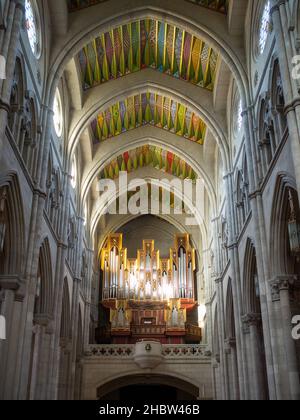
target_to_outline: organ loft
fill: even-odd
[[[157,340],[164,344],[171,344],[200,343],[202,334],[197,317],[198,312],[197,293],[195,279],[196,264],[195,259],[195,251],[190,245],[190,239],[188,234],[177,235],[174,242],[174,246],[170,251],[170,258],[161,258],[159,250],[155,250],[155,244],[153,240],[144,240],[141,249],[137,251],[137,257],[133,259],[127,257],[127,249],[123,247],[123,234],[113,234],[108,237],[105,245],[101,253],[101,309],[102,313],[100,318],[106,321],[98,328],[98,339],[100,343],[109,341],[114,344],[133,344],[141,340]]]

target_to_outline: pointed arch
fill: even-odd
[[[8,116],[8,126],[11,132],[14,137],[16,142],[18,141],[20,117],[19,112],[25,104],[26,80],[24,67],[24,61],[22,56],[18,55],[16,58],[14,72],[9,95],[10,112]]]
[[[15,172],[10,172],[1,176],[0,177],[0,191],[3,208],[2,217],[4,227],[3,242],[3,251],[1,268],[2,274],[16,274],[20,276],[23,272],[25,259],[25,234],[24,209],[19,182],[18,176]]]
[[[284,274],[293,274],[293,267],[291,267],[291,259],[288,234],[288,220],[290,215],[289,196],[291,193],[297,212],[299,212],[299,201],[295,179],[288,173],[283,172],[278,175],[273,196],[273,201],[270,225],[270,254],[271,266],[273,271],[273,275]]]
[[[232,281],[229,277],[228,282],[226,297],[226,304],[225,309],[226,323],[225,327],[226,331],[226,338],[231,339],[235,338],[236,334],[235,327],[235,323],[234,304],[233,300]]]
[[[35,306],[35,314],[40,316],[40,315],[52,317],[53,313],[53,286],[52,265],[51,252],[48,237],[43,242],[40,248],[40,253],[39,258],[37,278],[37,286]]]
[[[245,314],[252,313],[258,314],[261,313],[260,300],[260,294],[259,289],[257,269],[256,252],[254,244],[252,240],[248,237],[246,248],[244,260],[244,276],[243,293],[243,308]]]
[[[60,335],[61,339],[69,339],[71,336],[71,310],[70,295],[68,282],[67,278],[64,279],[63,290],[62,309]]]

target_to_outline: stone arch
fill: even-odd
[[[288,222],[290,215],[289,195],[291,194],[295,206],[296,216],[299,217],[299,201],[295,179],[287,173],[280,173],[277,178],[273,198],[273,202],[270,226],[270,254],[271,266],[273,271],[273,275],[288,274],[294,274],[295,265],[294,259],[290,254],[290,250],[288,234]]]
[[[132,373],[131,375],[125,374],[117,376],[113,378],[108,382],[103,382],[96,386],[97,392],[97,399],[100,399],[104,397],[109,393],[128,385],[151,384],[169,385],[171,384],[178,389],[190,393],[196,400],[199,396],[199,384],[195,384],[195,382],[183,376],[176,375],[163,373],[158,373],[146,375],[142,375],[139,373]]]
[[[23,210],[23,202],[22,198],[17,174],[13,172],[2,175],[0,178],[0,194],[1,206],[0,210],[1,216],[1,241],[3,246],[1,246],[3,252],[0,252],[1,260],[1,274],[7,274],[22,275],[24,266],[25,240],[25,224]]]
[[[285,100],[282,81],[279,59],[275,56],[272,63],[270,71],[269,84],[270,99],[272,110],[272,114],[273,118],[277,145],[279,144],[287,128],[287,118],[285,114]]]
[[[97,210],[95,214],[93,214],[91,224],[92,236],[93,236],[96,230],[96,228],[101,217],[104,213],[106,206],[101,205],[103,206],[97,206]],[[205,242],[207,238],[207,235],[206,226],[202,217],[202,216],[197,209],[194,216],[199,227],[202,236],[202,240]],[[108,202],[110,204],[114,202],[117,198],[121,196],[124,192],[123,190],[119,190],[115,192],[117,193],[110,196]],[[175,189],[174,192],[175,196],[181,198],[181,196],[179,192]],[[191,203],[187,202],[186,204],[191,210],[192,208]],[[162,181],[159,185],[163,185]]]
[[[40,248],[40,252],[38,265],[36,297],[35,302],[35,307],[34,311],[36,316],[45,316],[52,317],[53,313],[53,286],[52,267],[51,252],[48,237],[43,242]]]
[[[225,121],[213,112],[209,108],[213,109],[213,99],[209,96],[210,92],[200,92],[200,97],[193,95],[193,89],[189,88],[187,94],[180,93],[180,84],[185,83],[176,79],[174,80],[178,84],[177,89],[170,83],[169,76],[161,74],[153,74],[154,70],[149,69],[144,71],[147,82],[136,74],[136,73],[126,76],[126,89],[122,80],[116,80],[117,86],[114,85],[113,93],[106,85],[93,88],[94,92],[89,93],[86,103],[81,112],[76,115],[76,120],[72,124],[69,140],[69,153],[71,156],[75,148],[83,131],[89,123],[100,112],[119,101],[134,95],[148,91],[171,99],[187,107],[201,118],[217,140],[226,168],[229,164],[229,151],[227,137],[225,133]]]
[[[37,164],[38,152],[38,117],[37,104],[35,96],[30,92],[27,95],[24,108],[24,114],[21,125],[21,131],[19,141],[19,148],[23,158],[25,165],[33,179],[35,174]]]
[[[244,277],[243,292],[243,305],[244,313],[254,313],[256,314],[261,313],[260,302],[260,298],[258,286],[257,271],[256,252],[254,244],[252,240],[248,238],[246,246],[245,254],[244,259]]]
[[[136,134],[136,139],[134,139],[128,144],[120,145],[120,138],[114,146],[115,151],[111,152],[111,147],[108,148],[107,152],[100,155],[98,159],[95,159],[85,173],[83,178],[82,187],[82,202],[85,201],[92,182],[99,173],[104,169],[108,162],[110,162],[122,154],[146,145],[159,147],[165,150],[169,151],[182,158],[194,171],[198,176],[204,180],[205,184],[212,208],[214,211],[216,208],[216,197],[214,187],[212,181],[206,172],[199,163],[195,160],[195,156],[193,156],[177,144],[178,145],[170,145],[166,146],[164,142],[160,139],[152,136],[140,137],[138,130]],[[190,146],[198,146],[193,144]]]
[[[241,91],[243,100],[245,106],[249,99],[247,87],[247,76],[241,58],[237,54],[233,45],[228,36],[224,37],[225,26],[218,32],[213,32],[206,26],[205,17],[201,15],[196,16],[204,22],[196,22],[195,17],[184,17],[182,10],[178,11],[174,10],[170,11],[163,4],[159,9],[144,5],[140,8],[136,3],[130,9],[122,12],[110,19],[103,16],[103,20],[99,25],[99,22],[91,22],[83,28],[79,28],[78,33],[83,33],[83,35],[73,34],[72,39],[68,40],[65,46],[60,46],[56,52],[56,57],[53,62],[49,75],[48,84],[49,88],[47,93],[48,99],[54,96],[56,85],[68,63],[84,46],[87,43],[98,35],[117,25],[121,25],[140,18],[149,17],[160,20],[166,21],[183,29],[188,28],[189,32],[201,38],[217,49],[221,54],[223,59],[234,74]]]
[[[225,319],[226,323],[225,327],[226,331],[226,338],[229,339],[234,339],[236,335],[235,324],[234,304],[233,299],[232,285],[232,281],[229,277],[228,282],[226,295],[225,314]]]
[[[98,244],[98,249],[102,249],[108,236],[109,232],[118,232],[121,228],[135,219],[137,216],[129,215],[117,221],[114,225],[109,227],[107,230],[103,231],[103,233],[99,239]],[[183,224],[178,221],[173,217],[169,217],[166,215],[153,215],[160,219],[169,223],[176,228],[178,232],[185,233],[187,232],[187,228],[185,224]],[[192,246],[196,251],[196,260],[197,262],[201,261],[201,257],[199,244],[195,241],[192,234],[190,238]],[[196,264],[197,268],[199,266]]]
[[[8,117],[8,126],[15,140],[18,144],[21,125],[20,127],[21,122],[20,111],[23,109],[25,102],[26,83],[25,68],[23,57],[21,55],[17,55],[15,62],[15,67],[14,71],[8,101],[9,99],[10,111]]]

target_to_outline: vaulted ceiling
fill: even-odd
[[[163,0],[67,0],[68,10],[64,28],[68,46],[75,45],[66,72],[72,110],[70,116],[70,151],[74,152],[78,144],[80,149],[82,184],[82,199],[91,198],[95,226],[98,222],[97,201],[99,197],[97,187],[99,178],[116,180],[121,171],[128,172],[128,178],[141,177],[190,180],[202,179],[204,187],[201,201],[216,209],[218,176],[216,170],[224,156],[224,167],[229,164],[228,119],[227,109],[232,72],[226,51],[242,49],[244,44],[242,34],[245,11],[241,12],[248,0],[175,0],[171,2]],[[222,38],[229,49],[223,47]],[[241,53],[240,60],[244,59]]]
[[[150,67],[168,75],[188,81],[198,86],[213,90],[218,57],[218,53],[202,40],[179,28],[160,21],[149,19],[143,19],[113,29],[109,32],[104,33],[83,48],[77,56],[80,64],[82,85],[85,90],[103,83]]]
[[[209,8],[225,14],[227,13],[229,0],[184,0],[182,1],[186,1],[197,4],[197,5]],[[68,0],[68,8],[70,12],[77,11],[84,8],[92,6],[96,4],[103,3],[109,0]]]
[[[153,93],[147,92],[141,94],[129,97],[123,101],[120,101],[99,114],[91,123],[94,144],[116,136],[122,133],[148,124],[169,131],[192,141],[203,144],[206,132],[206,125],[198,115],[193,112],[187,107],[167,97]]]
[[[156,169],[160,170],[164,172],[182,179],[182,180],[187,179],[194,181],[198,178],[194,171],[184,160],[172,153],[157,147],[147,145],[147,146],[137,148],[128,152],[126,152],[119,156],[108,164],[100,174],[100,179],[114,179],[118,178],[121,171],[130,173],[140,168],[151,166]]]

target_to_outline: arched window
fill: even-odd
[[[236,111],[236,116],[235,114],[236,122],[236,126],[237,132],[240,132],[242,128],[243,117],[242,114],[242,103],[241,99],[239,99],[237,104]]]
[[[71,185],[73,189],[75,189],[77,184],[77,171],[76,160],[75,155],[72,161],[71,172]]]
[[[261,16],[260,20],[259,31],[258,48],[259,54],[263,54],[266,46],[268,36],[270,32],[271,24],[271,14],[270,16],[271,5],[270,0],[266,0]]]
[[[283,91],[283,87],[280,69],[278,58],[274,63],[273,70],[272,78],[271,95],[271,103],[273,111],[275,131],[276,143],[278,144],[281,142],[282,138],[285,133],[287,126],[287,118],[285,114],[285,100]]]
[[[88,207],[87,200],[84,205],[84,226],[88,225],[87,224],[88,211]]]
[[[63,132],[63,123],[62,106],[60,93],[58,89],[57,88],[55,95],[53,105],[53,121],[55,132],[58,137],[61,137]]]
[[[25,18],[26,28],[28,36],[30,46],[33,53],[36,58],[39,58],[41,51],[41,41],[40,22],[38,10],[37,6],[35,1],[29,0],[25,0]]]

